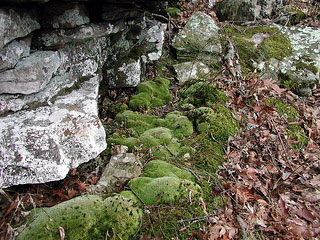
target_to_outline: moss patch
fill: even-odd
[[[210,106],[216,103],[225,103],[227,100],[227,96],[213,84],[209,82],[197,82],[189,86],[187,86],[183,88],[183,89],[179,91],[179,95],[183,100],[180,102],[183,104],[191,104],[197,107],[202,106]]]
[[[142,212],[140,208],[136,207],[135,201],[124,197],[119,195],[107,198],[104,202],[106,214],[108,219],[107,226],[108,229],[112,229],[112,232],[121,239],[131,239],[131,236],[135,234],[139,227],[140,219],[142,216]]]
[[[292,49],[290,41],[281,33],[274,27],[258,27],[247,29],[243,27],[237,26],[238,30],[229,26],[224,29],[224,34],[229,35],[232,41],[235,45],[237,47],[240,58],[240,63],[244,74],[254,70],[255,66],[254,63],[268,60],[272,58],[276,59],[281,60],[291,55],[293,50]],[[255,44],[251,39],[256,34],[265,34],[266,36],[256,47]]]
[[[102,198],[98,196],[92,196],[81,196],[59,204],[51,208],[37,209],[36,218],[32,221],[30,221],[30,225],[19,235],[18,239],[23,239],[27,240],[32,239],[38,239],[53,240],[60,239],[58,227],[63,227],[66,235],[66,239],[104,239],[106,228],[106,215]]]
[[[149,81],[140,83],[137,88],[138,94],[132,97],[130,101],[129,100],[129,105],[130,109],[134,110],[143,109],[150,109],[150,108],[164,105],[167,102],[172,100],[172,96],[169,91],[169,89],[170,81],[164,78],[157,78],[153,81]]]

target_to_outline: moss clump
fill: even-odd
[[[211,137],[220,143],[224,143],[228,140],[229,136],[232,136],[236,134],[238,129],[238,123],[232,116],[230,111],[224,106],[220,105],[216,105],[213,109],[206,107],[201,107],[192,111],[191,114],[196,122],[197,128],[200,133],[210,133]]]
[[[243,73],[246,74],[251,71],[255,70],[255,63],[269,60],[273,58],[280,60],[291,55],[293,50],[292,49],[290,41],[281,33],[274,27],[258,27],[247,29],[243,27],[238,26],[238,30],[230,26],[225,28],[224,34],[229,35],[231,39],[237,48],[240,58],[240,62],[242,69]],[[264,37],[261,43],[259,43],[256,47],[254,42],[250,40],[254,35],[259,33],[264,34],[268,34],[270,37]]]
[[[193,175],[189,172],[185,170],[179,168],[173,165],[161,160],[154,160],[150,162],[144,167],[144,168],[142,176],[146,177],[155,178],[164,177],[166,176],[179,178],[188,180],[193,181],[195,180]]]
[[[168,127],[173,130],[173,132],[174,136],[178,138],[187,137],[193,134],[193,125],[191,121],[185,116],[180,112],[176,111],[175,111],[166,115],[165,120],[165,124],[164,126]]]
[[[193,197],[199,197],[201,194],[201,189],[198,185],[193,182],[189,180],[184,180],[176,177],[172,177],[164,176],[166,177],[155,178],[143,177],[139,177],[131,180],[129,183],[130,188],[141,198],[146,205],[168,204],[176,202],[180,199],[189,197],[189,192],[191,191]]]
[[[169,91],[169,89],[170,81],[164,78],[157,78],[153,81],[149,81],[145,82],[139,84],[137,88],[138,94],[132,97],[130,101],[129,100],[129,105],[130,109],[134,110],[143,109],[150,109],[150,108],[164,105],[167,102],[172,100],[172,96]]]
[[[173,140],[173,135],[171,130],[167,128],[161,127],[157,127],[159,128],[153,128],[148,130],[143,133],[139,139],[141,140],[141,142],[150,147],[155,146],[165,145],[169,145]]]
[[[178,13],[181,13],[181,10],[175,7],[168,7],[167,9],[169,16],[174,18],[178,16]]]
[[[142,212],[140,208],[136,207],[135,201],[126,198],[120,195],[115,196],[107,198],[104,203],[106,209],[105,211],[108,219],[107,224],[107,229],[112,229],[113,233],[121,239],[127,240],[132,238],[130,237],[135,234],[139,227],[140,219],[142,216]],[[81,239],[86,239],[85,237]]]
[[[297,121],[298,113],[293,107],[285,103],[281,100],[274,98],[269,98],[265,100],[265,103],[269,106],[274,106],[276,110],[280,116],[287,116],[287,119],[288,123]],[[293,148],[300,149],[306,146],[308,141],[307,137],[305,135],[303,130],[301,126],[295,125],[288,125],[288,127],[286,131],[287,135],[293,140],[297,142],[293,144]]]
[[[195,83],[188,87],[188,86],[184,87],[179,93],[179,95],[183,100],[182,99],[182,104],[191,104],[197,107],[204,106],[210,106],[217,103],[224,103],[227,101],[227,97],[224,92],[220,90],[213,84],[209,82],[197,82]]]
[[[115,133],[113,136],[107,139],[107,143],[109,144],[114,143],[112,144],[127,146],[130,152],[131,151],[135,148],[133,147],[135,147],[139,146],[140,142],[141,141],[137,138],[133,137],[125,137],[118,135],[120,134]]]
[[[89,195],[87,196],[81,196],[59,204],[51,208],[37,209],[34,220],[30,221],[30,225],[18,236],[18,239],[23,239],[27,240],[32,239],[43,240],[53,240],[60,239],[58,227],[62,227],[65,231],[66,239],[104,239],[107,228],[106,225],[107,217],[102,197]]]

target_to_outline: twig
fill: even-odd
[[[175,157],[177,157],[177,155],[172,152],[165,143],[164,146],[166,149],[167,150],[168,150],[171,155]]]
[[[285,157],[288,161],[288,155],[287,150],[283,142],[279,132],[275,126],[273,122],[273,120],[271,120],[272,127],[274,128],[277,133],[279,139],[283,149],[285,153]]]
[[[172,21],[166,17],[159,14],[152,13],[151,15],[157,17],[161,18],[165,20],[169,23],[173,23],[171,24],[177,29],[179,29],[179,27]]]
[[[173,209],[184,210],[188,210],[188,208],[181,207],[167,206],[156,205],[154,206],[144,206],[144,209],[154,209],[152,208],[161,209],[159,208],[164,209]]]
[[[195,221],[202,221],[207,220],[211,217],[216,216],[213,214],[211,214],[206,216],[200,217],[199,217],[188,219],[183,219],[178,221],[179,223]]]
[[[129,187],[127,187],[125,188],[133,192],[136,197],[141,201],[144,206],[146,206],[146,204],[145,203],[135,191]]]
[[[139,221],[140,219],[139,223],[139,227],[135,234],[134,233],[133,238],[135,238],[135,237],[138,233],[140,230],[142,226],[142,218],[140,215]]]

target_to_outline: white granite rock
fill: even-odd
[[[80,88],[64,96],[59,96],[53,105],[41,107],[28,111],[20,111],[6,116],[0,117],[0,188],[29,183],[41,183],[63,179],[71,168],[75,168],[80,164],[88,161],[95,157],[106,148],[105,133],[104,129],[98,117],[97,99],[100,76],[95,76],[88,81],[84,82]]]
[[[210,72],[210,68],[206,65],[205,64],[198,61],[193,61],[195,62],[186,62],[178,64],[177,64],[173,66],[177,75],[177,80],[179,81],[179,85],[182,85],[188,81],[194,79],[198,79],[196,80],[203,78]]]

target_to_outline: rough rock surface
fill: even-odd
[[[47,5],[44,5],[42,12],[43,16],[42,21],[42,28],[72,28],[89,23],[89,12],[83,3],[73,2],[69,3],[69,2],[62,4],[58,2],[52,2]]]
[[[142,166],[141,162],[137,159],[134,153],[126,153],[126,151],[115,154],[111,157],[109,162],[103,172],[97,185],[101,186],[106,187],[112,186],[114,184],[118,181],[125,182],[139,176],[141,174]],[[127,151],[129,147],[122,146],[125,147]]]
[[[117,24],[105,23],[91,23],[89,24],[80,26],[74,29],[54,29],[42,30],[39,34],[34,37],[33,44],[36,46],[43,47],[48,49],[61,48],[65,46],[66,44],[74,42],[82,42],[90,39],[99,37],[106,36],[112,33],[115,33],[122,29],[123,31],[123,26],[121,23]]]
[[[44,88],[58,68],[61,64],[60,58],[58,52],[46,51],[38,51],[23,59],[19,61],[14,69],[5,71],[0,73],[0,94],[5,93],[15,94],[17,93],[24,94],[28,94],[32,93],[37,92]]]
[[[186,62],[179,64],[174,65],[174,68],[176,72],[178,81],[179,81],[179,85],[182,85],[188,81],[194,79],[200,79],[206,76],[210,71],[209,67],[205,65],[205,64],[198,61],[193,61],[195,62]]]
[[[216,22],[209,16],[201,12],[195,12],[191,17],[186,25],[183,30],[178,33],[174,39],[172,45],[177,51],[177,58],[180,59],[193,57],[194,58],[204,55],[208,55],[215,56],[219,56],[221,52],[221,45],[219,39],[219,28]]]
[[[21,40],[17,40],[19,41],[14,40],[1,50],[0,51],[0,72],[1,72],[5,70],[13,68],[21,58],[26,57],[30,55],[30,41],[26,40],[27,41]]]
[[[33,31],[40,28],[40,25],[37,19],[36,13],[33,11],[28,11],[20,9],[13,10],[15,9],[2,8],[0,11],[0,23],[1,21],[0,30],[0,48],[4,47],[8,43],[13,40],[17,38],[26,36]]]
[[[100,78],[96,76],[83,83],[80,89],[72,91],[70,94],[59,97],[52,106],[40,107],[31,111],[21,111],[1,118],[0,125],[0,159],[3,159],[0,163],[0,187],[7,187],[16,184],[39,183],[57,180],[64,178],[70,169],[76,167],[81,163],[88,161],[96,156],[106,148],[105,136],[105,132],[98,117],[97,101],[96,103]]]

